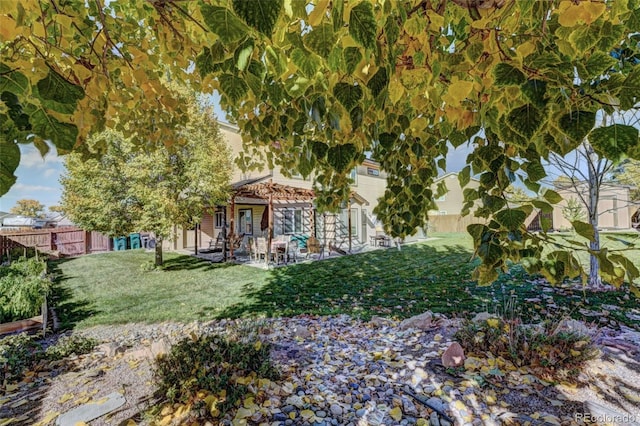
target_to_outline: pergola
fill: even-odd
[[[273,202],[289,201],[303,203],[308,202],[313,209],[313,201],[315,197],[314,191],[310,189],[301,188],[275,183],[270,179],[266,182],[237,184],[231,196],[230,209],[231,220],[230,221],[230,239],[234,236],[235,230],[234,223],[236,198],[241,198],[258,199],[267,201],[268,217],[268,227],[267,258],[269,258],[273,236],[274,220]],[[230,256],[233,256],[233,244],[230,249]]]

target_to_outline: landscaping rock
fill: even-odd
[[[498,316],[494,314],[490,314],[489,312],[481,312],[476,314],[472,320],[472,321],[477,323],[478,322],[487,321],[488,319],[497,318]]]
[[[584,322],[570,318],[562,319],[556,328],[553,333],[554,335],[561,332],[569,332],[576,333],[583,336],[591,336],[594,334],[594,330],[587,326]]]
[[[101,344],[96,347],[95,351],[103,353],[107,357],[113,357],[126,351],[126,348],[114,342],[109,342]]]
[[[448,368],[453,367],[457,367],[463,365],[465,358],[464,351],[460,344],[454,341],[445,351],[442,355],[441,359],[443,366]]]
[[[401,330],[414,329],[426,331],[431,330],[437,326],[433,321],[433,316],[432,312],[428,311],[424,313],[407,319],[406,319],[400,323],[399,328]]]

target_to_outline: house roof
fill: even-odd
[[[449,172],[437,177],[434,181],[439,181],[451,176],[456,176],[456,178],[459,174],[459,172]],[[470,176],[470,179],[479,182],[479,179],[473,176]]]

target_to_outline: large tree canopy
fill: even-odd
[[[220,91],[222,106],[240,128],[248,149],[242,163],[247,167],[264,151],[267,161],[308,174],[314,172],[322,206],[338,206],[348,195],[347,171],[371,154],[388,173],[388,188],[376,211],[390,232],[402,238],[426,220],[432,185],[449,147],[469,143],[474,147],[460,176],[464,185],[472,174],[480,176],[480,189],[465,191],[469,208],[479,199],[483,206],[474,213],[491,220],[469,228],[476,242],[476,253],[484,262],[477,275],[481,281],[491,281],[508,258],[522,260],[532,270],[545,269],[553,280],[575,272],[576,262],[568,252],[555,253],[546,264],[539,261],[543,237],[525,234],[524,223],[533,209],[549,210],[559,195],[537,184],[546,174],[540,162],[552,152],[566,154],[587,138],[598,154],[614,159],[625,156],[640,158],[637,127],[620,124],[597,125],[598,112],[617,113],[636,108],[640,97],[639,39],[640,7],[638,0],[553,1],[547,0],[410,0],[403,1],[283,0],[136,1],[103,3],[98,0],[53,0],[46,2],[0,2],[0,93],[4,106],[0,113],[0,125],[3,129],[2,192],[11,184],[19,153],[12,141],[32,140],[44,150],[43,139],[50,139],[62,152],[83,143],[86,133],[106,125],[118,128],[136,121],[137,141],[158,130],[152,122],[135,120],[143,109],[161,106],[163,122],[179,122],[184,112],[162,83],[161,76],[187,81],[203,92]],[[545,198],[516,205],[505,200],[505,190],[518,179]],[[617,283],[638,273],[620,258],[598,252],[609,260],[605,263],[612,281]]]

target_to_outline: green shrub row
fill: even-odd
[[[45,275],[46,265],[44,261],[33,258],[21,258],[7,266],[0,266],[0,323],[10,322],[31,317],[39,314],[43,303],[51,288],[51,282]]]

